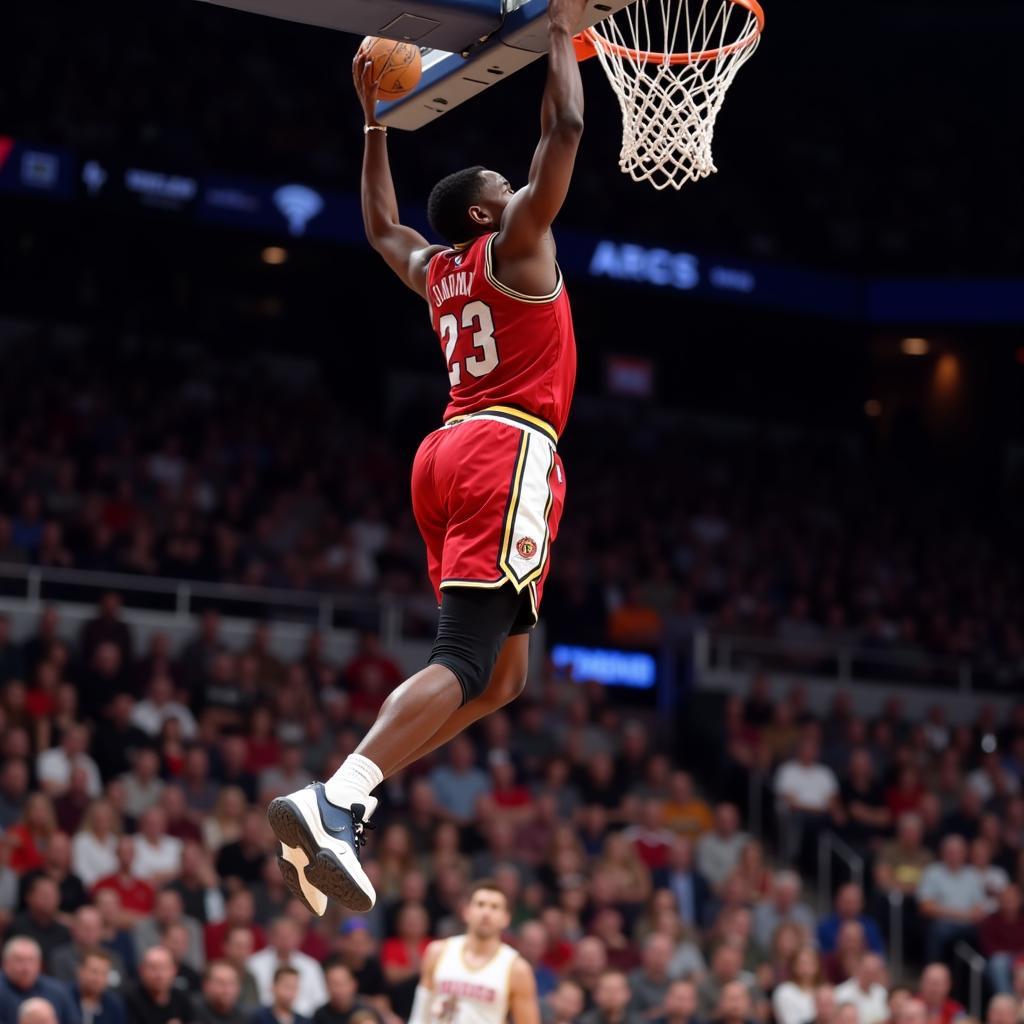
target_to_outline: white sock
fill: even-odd
[[[382,771],[371,760],[359,754],[350,754],[339,769],[325,784],[325,792],[329,801],[338,807],[349,808],[355,803],[369,804],[371,791],[383,781]]]

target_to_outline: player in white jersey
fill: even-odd
[[[518,952],[501,940],[501,935],[511,922],[507,898],[492,880],[474,883],[463,912],[466,934],[432,942],[426,950],[409,1024],[504,1024],[510,1017],[513,1024],[539,1024],[540,1016],[533,970]]]

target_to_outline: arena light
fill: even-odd
[[[263,249],[261,255],[263,262],[272,266],[278,266],[284,264],[288,259],[288,251],[282,247],[276,246],[268,246]]]
[[[920,337],[907,337],[902,340],[900,347],[903,354],[910,356],[922,356],[927,355],[930,350],[930,345],[927,339]]]

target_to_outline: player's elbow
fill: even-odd
[[[563,139],[575,141],[579,139],[584,129],[583,111],[573,108],[557,113],[550,127],[551,134]]]
[[[393,248],[394,231],[388,226],[382,226],[378,228],[372,228],[368,226],[365,232],[368,242],[372,249],[390,263],[389,255]]]
[[[368,242],[373,249],[379,252],[383,246],[386,235],[386,232],[383,225],[374,224],[369,222],[365,222],[364,227],[365,235]]]

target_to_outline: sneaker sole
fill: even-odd
[[[308,898],[304,889],[302,879],[295,865],[283,856],[279,855],[277,861],[282,877],[289,891],[296,898],[315,916],[320,917],[325,913],[325,909],[318,909]]]
[[[352,875],[334,852],[319,845],[312,833],[300,809],[288,798],[282,797],[274,800],[267,809],[268,821],[277,838],[287,846],[302,849],[309,862],[303,871],[307,880],[327,896],[335,899],[347,909],[363,914],[373,908],[374,902],[363,890]],[[288,874],[282,866],[282,873],[290,891],[295,892],[289,880]],[[301,888],[296,872],[294,882]],[[294,866],[285,862],[294,873]],[[305,896],[299,896],[307,906]]]

